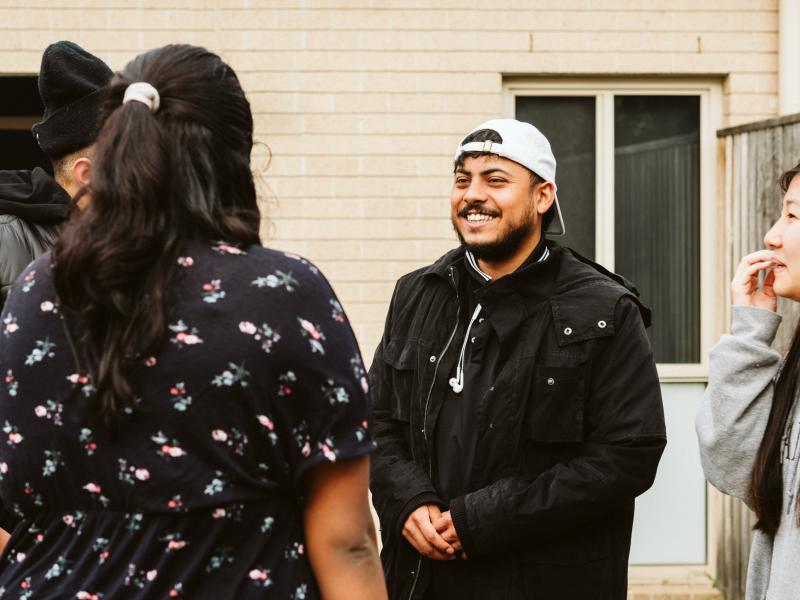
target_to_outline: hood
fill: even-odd
[[[12,215],[20,218],[30,223],[45,224],[54,224],[65,220],[72,205],[72,200],[65,190],[42,168],[37,167],[32,171],[23,170],[11,171],[0,171],[0,214]]]

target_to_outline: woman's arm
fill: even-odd
[[[772,403],[773,381],[780,365],[780,354],[771,347],[782,317],[775,313],[776,299],[772,286],[775,274],[768,272],[761,290],[758,281],[758,274],[772,265],[770,251],[760,251],[744,256],[731,283],[732,309],[731,333],[723,336],[710,353],[709,368],[709,381],[695,422],[704,474],[710,483],[725,493],[748,502],[750,481],[754,460],[764,434]]]
[[[327,600],[385,600],[387,596],[383,573],[377,549],[376,535],[368,500],[369,456],[353,459],[320,464],[311,469],[304,478],[306,500],[304,517],[306,540],[309,559],[323,598]]]

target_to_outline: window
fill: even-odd
[[[721,85],[715,81],[622,80],[521,78],[508,80],[505,85],[507,114],[536,125],[550,140],[557,161],[556,182],[567,234],[555,240],[635,282],[644,303],[653,309],[653,323],[648,332],[658,365],[669,441],[653,488],[637,500],[631,554],[632,565],[693,565],[707,563],[706,492],[693,426],[696,407],[705,388],[707,352],[717,316],[724,308],[725,296],[715,268],[720,258],[715,245],[717,220],[714,198],[715,132],[720,125]]]
[[[34,140],[30,130],[32,125],[39,121],[43,112],[43,108],[38,92],[36,76],[0,76],[0,169],[31,169],[38,165],[50,171],[51,165]]]

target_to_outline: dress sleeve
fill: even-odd
[[[283,434],[290,435],[288,460],[294,484],[299,487],[304,474],[316,464],[354,458],[371,452],[375,445],[370,432],[371,414],[368,399],[368,386],[366,373],[355,337],[342,307],[324,276],[312,265],[308,265],[308,270],[297,274],[299,284],[290,313],[290,321],[282,331],[282,341],[286,357],[282,371],[279,375],[279,394],[291,395],[291,402],[278,402],[282,425],[290,430]]]
[[[782,318],[774,312],[754,307],[733,306],[731,333],[723,336],[717,345],[711,350],[709,365],[709,382],[696,418],[696,426],[703,470],[709,482],[724,493],[735,496],[747,502],[749,485],[753,464],[765,430],[772,404],[773,382],[780,366],[780,354],[770,347]]]

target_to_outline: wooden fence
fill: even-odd
[[[728,286],[737,265],[743,255],[765,247],[762,238],[780,214],[782,197],[777,181],[781,173],[800,162],[800,114],[796,114],[718,131],[722,170],[722,193],[725,228],[723,238],[725,246],[725,268],[721,285]],[[726,496],[723,500],[722,522],[718,528],[717,585],[728,600],[743,600],[748,557],[754,521],[752,513],[739,501]],[[784,318],[774,346],[785,353],[800,313],[798,303],[781,299],[777,308]]]

